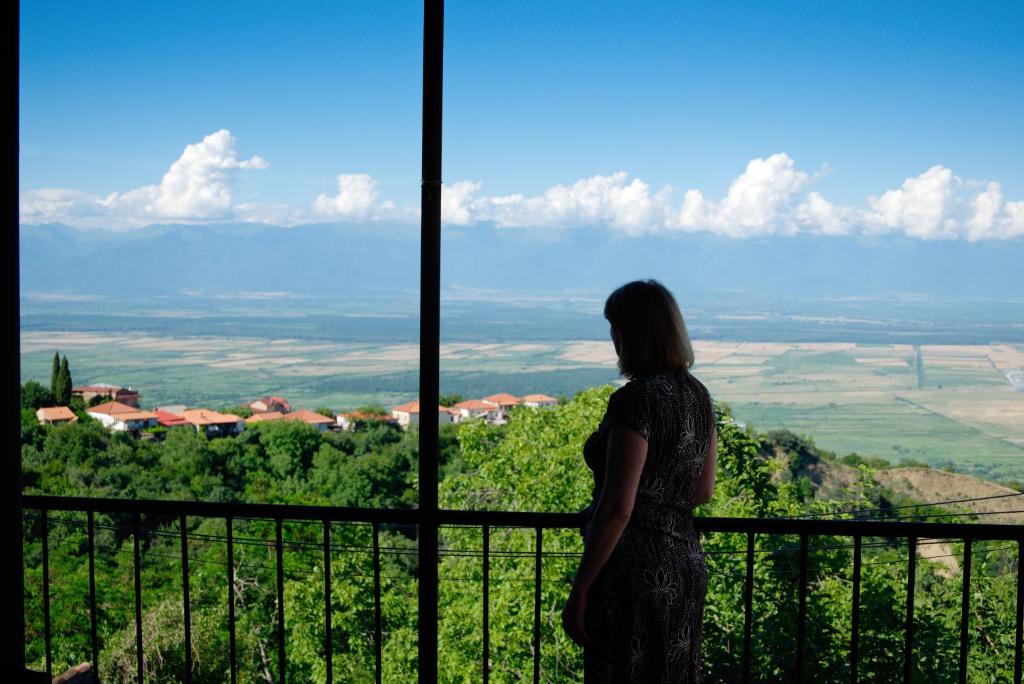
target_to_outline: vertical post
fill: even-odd
[[[542,537],[543,529],[538,526],[535,530],[535,566],[534,609],[533,641],[534,661],[534,683],[539,684],[541,671],[541,581],[542,559]]]
[[[10,565],[13,576],[3,592],[3,603],[0,607],[6,629],[9,665],[17,677],[22,675],[25,665],[24,567],[21,453],[20,392],[14,392],[15,387],[20,388],[20,352],[18,344],[10,343],[5,348],[5,361],[0,364],[1,386],[7,388],[3,395],[4,439],[3,479],[4,523]],[[3,272],[4,323],[5,339],[12,341],[19,339],[20,319],[19,220],[19,183],[15,182],[19,172],[19,131],[18,104],[20,95],[19,72],[20,48],[19,44],[20,2],[6,3],[4,11],[6,37],[3,42],[6,96],[9,105],[4,146],[4,163],[6,182],[6,230],[2,236]]]
[[[230,674],[230,684],[236,684],[237,678],[236,651],[235,606],[233,530],[233,520],[230,516],[225,519],[226,525],[226,554],[227,558],[228,606],[229,648]]]
[[[437,681],[438,551],[438,428],[440,316],[441,198],[443,35],[444,0],[424,0],[423,53],[422,169],[421,178],[420,345],[419,399],[420,407],[418,479],[419,483],[418,610],[418,680],[423,684]]]
[[[485,684],[489,683],[489,648],[490,644],[489,625],[489,591],[490,557],[489,549],[490,545],[490,526],[486,524],[483,527],[483,566],[482,570],[483,580],[483,604],[482,608],[483,646],[482,679]]]
[[[905,638],[904,643],[904,682],[908,684],[912,681],[913,659],[913,623],[916,576],[916,553],[917,537],[908,537],[908,570],[906,602]]]
[[[183,629],[184,633],[185,677],[185,683],[192,683],[191,619],[190,600],[189,557],[187,531],[187,518],[186,514],[181,514],[179,520],[182,570]]]
[[[144,680],[144,660],[142,614],[141,569],[140,538],[141,529],[140,515],[137,511],[133,517],[133,559],[134,577],[136,645],[137,655],[136,659],[137,669],[137,683],[141,684]]]
[[[93,674],[96,681],[100,681],[98,662],[98,634],[97,623],[98,619],[97,608],[95,574],[95,545],[94,538],[95,532],[94,513],[90,509],[87,513],[87,525],[89,584],[90,618],[90,627],[92,660],[91,662]]]
[[[972,542],[971,538],[965,538],[964,543],[962,574],[962,587],[960,633],[959,678],[960,684],[967,684],[967,663],[969,647],[969,613],[972,553]]]
[[[751,666],[752,604],[754,560],[754,544],[755,540],[753,532],[747,532],[746,561],[746,572],[744,588],[744,622],[742,674],[743,682],[750,682],[752,673]]]
[[[327,684],[333,684],[332,622],[331,577],[331,521],[326,518],[323,522],[324,567],[324,596],[325,652],[326,680]]]
[[[381,573],[379,539],[379,525],[374,521],[372,528],[374,599],[374,640],[375,662],[375,680],[377,684],[381,684],[382,680],[382,621],[381,598]]]
[[[800,534],[799,567],[799,593],[797,639],[797,661],[796,666],[797,681],[801,683],[805,681],[804,663],[805,659],[806,617],[807,587],[808,536],[805,532]]]
[[[856,684],[858,680],[858,667],[860,596],[862,537],[858,534],[854,538],[853,578],[852,595],[852,609],[850,653],[850,662],[851,684]]]
[[[44,640],[46,672],[48,677],[52,678],[52,642],[51,627],[49,573],[49,534],[48,511],[44,508],[41,512],[42,544],[42,582],[44,625]]]
[[[281,518],[276,518],[275,523],[275,541],[276,559],[277,593],[278,653],[278,681],[282,684],[286,683],[285,619],[284,606],[284,580],[283,557],[283,534],[282,530],[283,522]]]
[[[1022,684],[1022,645],[1024,645],[1024,539],[1020,539],[1018,543],[1017,573],[1015,647],[1014,664],[1014,684]]]

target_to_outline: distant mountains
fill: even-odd
[[[1024,239],[1004,242],[923,241],[894,236],[870,238],[806,236],[735,240],[702,233],[627,238],[597,227],[550,235],[532,231],[477,227],[446,231],[443,242],[443,288],[454,293],[519,293],[539,297],[573,292],[599,298],[614,286],[637,277],[659,277],[685,299],[729,296],[753,299],[843,297],[883,297],[895,293],[932,298],[1024,300]],[[122,301],[159,295],[243,293],[281,293],[330,299],[415,296],[418,289],[418,228],[407,225],[308,225],[295,227],[228,225],[163,225],[125,232],[75,229],[60,225],[21,226],[21,281],[23,294],[95,295]]]

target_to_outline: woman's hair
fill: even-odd
[[[680,369],[688,372],[694,361],[694,354],[682,315],[672,294],[658,281],[651,279],[634,281],[621,286],[609,295],[604,308],[604,315],[616,331],[619,343],[619,371],[629,378]]]

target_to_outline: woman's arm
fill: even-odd
[[[574,584],[575,590],[588,590],[610,556],[630,518],[634,505],[639,481],[647,455],[647,441],[636,432],[624,427],[611,427],[608,438],[607,463],[602,491],[592,516],[583,554]]]
[[[716,428],[713,424],[710,442],[705,457],[705,461],[702,472],[697,484],[693,503],[694,507],[703,504],[711,500],[713,493],[716,477],[717,455],[717,432]]]
[[[614,550],[632,513],[639,481],[647,455],[647,441],[639,433],[624,427],[612,427],[608,436],[607,463],[602,491],[590,521],[584,550],[572,589],[563,612],[563,625],[569,637],[579,645],[585,645],[588,640],[584,625],[587,597],[590,587]]]

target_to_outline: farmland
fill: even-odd
[[[933,345],[872,344],[848,342],[772,342],[696,340],[697,373],[717,398],[730,404],[739,420],[763,430],[785,427],[813,437],[819,446],[841,453],[855,452],[895,461],[910,458],[996,480],[1024,479],[1024,393],[1013,391],[1005,372],[1024,367],[1024,346],[1007,344]],[[388,405],[409,399],[417,392],[417,345],[241,337],[176,337],[135,333],[57,332],[26,330],[21,337],[23,378],[47,381],[53,350],[69,355],[76,383],[107,382],[138,387],[147,406],[171,403],[225,407],[270,392],[283,394],[300,406],[346,409],[372,402]],[[585,387],[617,381],[614,354],[608,341],[583,340],[494,343],[450,342],[441,347],[441,392],[475,396],[501,391],[569,395]]]

